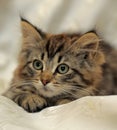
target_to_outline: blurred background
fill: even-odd
[[[99,35],[106,41],[107,41],[115,47],[117,47],[117,0],[0,0],[0,93],[1,93],[7,88],[8,88],[10,80],[11,80],[13,72],[17,64],[17,56],[20,49],[21,41],[20,19],[20,15],[26,19],[39,28],[46,32],[55,33],[59,33],[68,32],[72,33],[77,32],[81,32],[83,33],[89,31],[93,29],[96,29]]]

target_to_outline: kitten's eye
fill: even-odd
[[[37,70],[39,70],[43,69],[43,63],[39,60],[34,60],[33,65],[33,67]]]
[[[69,69],[69,66],[65,64],[60,64],[57,69],[58,73],[63,74],[67,73]]]

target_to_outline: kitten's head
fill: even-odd
[[[13,82],[16,86],[20,86],[25,85],[29,87],[33,87],[43,96],[47,97],[51,97],[60,95],[64,95],[66,96],[70,95],[74,97],[75,98],[77,98],[88,95],[92,95],[94,90],[97,88],[93,87],[98,83],[99,80],[101,75],[101,71],[100,67],[104,62],[104,58],[102,53],[99,49],[98,51],[99,41],[100,41],[98,37],[95,33],[90,33],[92,32],[82,35],[71,35],[63,34],[57,35],[45,34],[41,32],[31,24],[30,23],[26,21],[22,21],[21,23],[23,39],[22,44],[22,48],[19,57],[19,63],[17,68],[14,74]]]

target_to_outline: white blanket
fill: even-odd
[[[0,130],[117,130],[117,96],[94,97],[85,97],[72,102],[64,105],[53,107],[47,108],[37,113],[28,113],[26,112],[20,107],[10,100],[2,96],[0,96]]]

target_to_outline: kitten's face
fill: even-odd
[[[15,84],[18,86],[25,85],[33,87],[43,96],[47,97],[51,97],[61,95],[65,95],[66,97],[70,95],[74,98],[78,98],[84,96],[93,94],[93,89],[94,91],[93,85],[97,83],[97,80],[94,81],[95,77],[99,79],[100,75],[100,66],[103,62],[103,57],[101,53],[99,52],[91,51],[89,51],[93,49],[95,50],[97,46],[98,40],[97,36],[96,35],[92,33],[86,34],[82,36],[58,35],[47,35],[43,37],[40,34],[33,26],[26,22],[22,22],[23,41],[22,50],[20,54],[19,63],[14,75],[13,84]],[[94,56],[95,54],[95,58],[94,60]]]
[[[53,53],[53,49],[47,50],[44,45],[43,47],[37,49],[32,50],[32,52],[28,57],[28,63],[24,70],[22,71],[26,78],[30,79],[30,82],[32,79],[32,82],[42,95],[49,97],[58,95],[64,92],[65,93],[69,92],[71,90],[75,89],[75,85],[79,86],[78,85],[78,83],[75,83],[76,77],[75,72],[73,71],[77,66],[75,63],[77,62],[75,58],[71,55],[70,55],[63,53],[63,49],[62,47],[60,52],[60,50],[55,54]],[[54,55],[53,56],[48,54],[48,50],[50,53],[51,50]],[[79,82],[80,87],[83,84]],[[34,54],[33,52],[34,50]],[[74,85],[74,89],[73,87]]]

